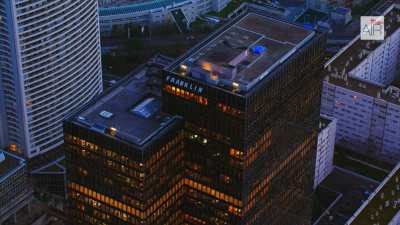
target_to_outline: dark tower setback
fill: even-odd
[[[184,198],[183,212],[186,224],[210,224],[305,225],[311,223],[311,199],[316,151],[322,77],[321,72],[324,54],[325,34],[299,26],[268,16],[265,12],[250,7],[248,11],[227,24],[179,59],[165,71],[163,82],[163,105],[166,112],[183,116],[185,120],[185,134],[187,142],[185,149],[185,182],[188,189]]]
[[[104,225],[126,225],[130,224],[145,225],[153,225],[182,224],[182,215],[180,208],[183,192],[183,145],[184,138],[181,118],[169,115],[160,111],[161,103],[159,97],[154,95],[147,84],[148,80],[141,71],[135,76],[129,78],[82,109],[64,123],[66,150],[69,208],[70,224],[77,225],[99,224]]]

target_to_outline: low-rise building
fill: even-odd
[[[41,167],[36,169],[31,172],[31,176],[32,176],[36,191],[61,197],[61,198],[65,198],[66,194],[66,180],[65,157],[63,156],[59,158],[46,164]]]
[[[375,225],[379,224],[396,225],[400,224],[400,162],[392,171],[387,177],[354,214],[346,223],[345,225]]]
[[[112,31],[113,27],[122,25],[135,24],[145,25],[152,24],[157,24],[169,21],[174,21],[180,23],[180,18],[175,16],[183,14],[185,22],[187,25],[194,21],[197,17],[212,11],[218,12],[225,8],[230,1],[231,0],[153,0],[151,1],[135,1],[131,2],[123,1],[100,1],[100,7],[99,11],[100,15],[100,24],[102,32],[108,32]]]
[[[15,224],[17,221],[16,213],[25,207],[28,207],[28,211],[30,211],[30,203],[32,199],[32,190],[29,185],[27,173],[25,160],[17,156],[7,152],[0,150],[0,224],[3,224],[4,221],[13,220]]]

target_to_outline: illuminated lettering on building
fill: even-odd
[[[198,94],[202,94],[204,90],[204,88],[200,86],[189,82],[178,78],[167,75],[165,80],[169,83],[180,87],[184,88],[189,91],[195,92]]]

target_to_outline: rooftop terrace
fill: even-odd
[[[269,75],[277,66],[285,61],[315,35],[315,32],[287,22],[253,12],[250,12],[230,24],[227,25],[218,31],[194,48],[186,55],[181,58],[170,70],[183,76],[189,76],[194,79],[232,91],[238,91],[247,92],[256,84],[265,77]]]
[[[400,163],[396,167],[367,200],[354,215],[345,225],[354,225],[377,224],[389,224],[389,223],[398,212],[399,214],[400,206],[399,202],[400,198]]]
[[[157,93],[150,90],[149,83],[152,78],[149,74],[154,72],[154,68],[147,65],[141,67],[131,76],[117,84],[111,90],[104,94],[92,104],[82,110],[73,119],[73,121],[92,130],[134,145],[140,148],[142,147],[161,132],[169,127],[175,122],[177,118],[169,115],[161,111],[161,100]]]
[[[341,86],[345,86],[352,89],[371,96],[387,100],[396,104],[400,104],[400,90],[395,81],[392,86],[386,87],[382,85],[354,77],[352,77],[350,72],[368,57],[368,55],[378,48],[384,41],[369,41],[361,40],[359,35],[352,40],[352,41],[325,64],[325,68],[326,72],[329,77],[327,80],[331,83]],[[385,38],[390,36],[400,28],[400,5],[393,3],[391,7],[384,6],[385,11],[382,13],[385,17]]]
[[[394,104],[400,105],[400,86],[398,82],[395,82],[391,85],[387,87],[377,83],[373,83],[368,81],[356,78],[350,76],[345,78],[337,76],[329,76],[325,78],[329,83],[349,89],[353,91],[367,95],[372,97],[377,98],[383,99]],[[399,76],[400,79],[400,73]]]
[[[369,41],[361,40],[359,35],[345,47],[341,51],[325,64],[326,71],[331,74],[335,74],[343,76],[347,74],[358,65],[373,51],[381,45],[383,41]],[[385,37],[392,35],[396,30],[400,28],[400,5],[394,5],[390,8],[384,13],[385,19]]]

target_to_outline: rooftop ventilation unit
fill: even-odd
[[[144,100],[130,111],[136,115],[146,118],[148,118],[150,117],[156,112],[160,109],[161,105],[162,104],[153,97],[149,97]]]
[[[106,119],[110,119],[114,114],[110,112],[104,110],[100,112],[99,115],[104,118]]]

